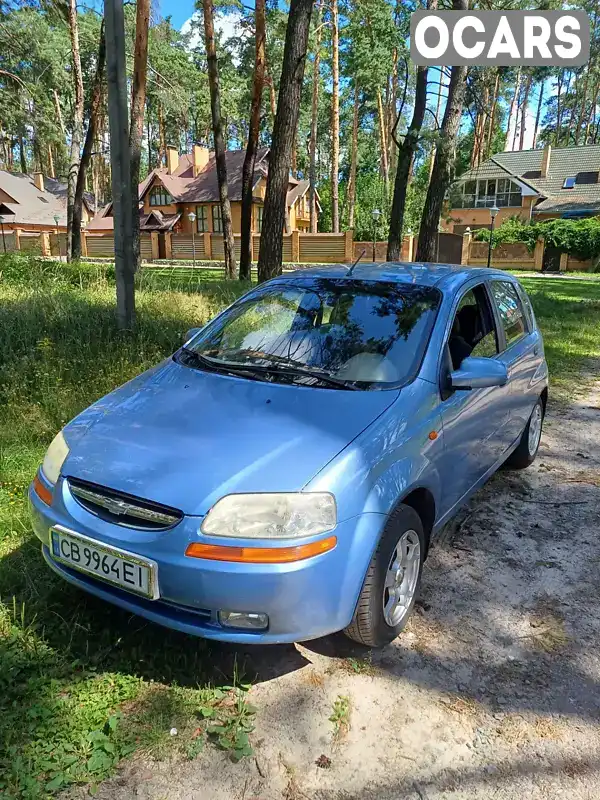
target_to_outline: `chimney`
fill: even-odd
[[[192,155],[193,177],[195,177],[207,166],[209,159],[209,149],[198,144],[194,144],[192,150]]]
[[[172,146],[167,146],[167,171],[170,176],[177,170],[179,162],[179,158],[178,149]]]
[[[550,172],[551,145],[546,145],[542,153],[540,172],[542,178],[548,178]]]
[[[41,192],[45,192],[44,180],[44,176],[42,172],[35,172],[33,175],[33,179],[35,187]]]

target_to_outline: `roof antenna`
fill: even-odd
[[[358,257],[353,263],[348,270],[347,275],[348,276],[350,276],[357,265],[358,263],[366,253],[366,249],[363,249],[359,256]]]

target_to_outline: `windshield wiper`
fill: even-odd
[[[207,371],[223,374],[236,375],[241,374],[261,380],[264,380],[263,371],[249,366],[232,364],[228,362],[220,362],[206,357],[196,351],[186,347],[182,347],[175,356],[179,361],[182,354],[190,366],[199,367]]]
[[[356,390],[360,391],[359,387],[342,379],[336,378],[324,372],[293,366],[288,367],[278,364],[272,364],[271,366],[265,365],[256,365],[254,369],[279,375],[283,375],[291,377],[302,377],[311,378],[334,387],[346,390]]]
[[[285,364],[293,364],[288,366],[278,362],[280,358],[261,357],[267,364],[240,364],[208,358],[193,350],[183,346],[179,352],[201,367],[210,371],[233,374],[241,374],[264,380],[264,376],[271,374],[292,377],[302,377],[314,379],[333,387],[348,390],[360,391],[359,387],[344,380],[331,376],[327,373],[318,370],[306,369],[302,366],[297,366],[285,358]]]

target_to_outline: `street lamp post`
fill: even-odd
[[[381,215],[380,209],[375,208],[372,212],[373,226],[373,238],[372,261],[375,262],[376,260],[376,247],[377,229],[378,221]]]
[[[7,252],[6,247],[4,228],[4,217],[0,215],[0,226],[2,234],[3,248],[5,254]]]
[[[498,207],[494,204],[490,209],[491,220],[490,229],[490,237],[488,251],[488,257],[487,266],[489,270],[491,264],[492,246],[492,242],[494,227],[495,219],[499,211]]]
[[[195,267],[195,226],[194,224],[196,220],[196,214],[192,211],[187,215],[191,224],[192,230],[192,246],[193,264],[194,269]]]

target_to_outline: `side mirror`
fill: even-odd
[[[183,341],[184,344],[194,337],[201,329],[202,328],[195,327],[197,328],[192,328],[190,329],[184,334]]]
[[[458,390],[485,388],[505,385],[509,379],[506,367],[503,363],[490,358],[474,357],[467,357],[462,362],[459,369],[452,372],[450,378],[452,388]]]

